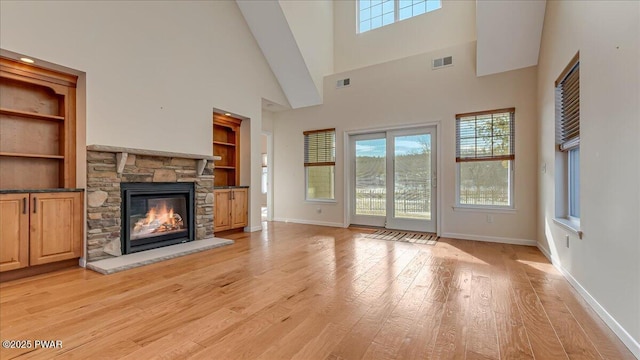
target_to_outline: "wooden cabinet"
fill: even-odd
[[[229,116],[217,114],[213,114],[213,152],[214,156],[218,156],[222,159],[215,162],[214,173],[214,186],[235,186],[239,185],[240,173],[240,132],[241,120]]]
[[[227,189],[223,190],[214,190],[214,232],[227,230],[231,228],[231,189]]]
[[[31,194],[30,204],[32,205],[30,221],[30,265],[37,265],[80,257],[81,255],[83,215],[82,208],[82,193],[76,192],[63,192],[59,193],[41,193]]]
[[[0,183],[3,189],[31,189],[74,188],[76,180],[76,146],[75,101],[77,76],[64,74],[0,57]]]
[[[83,212],[83,193],[79,192],[36,193],[0,194],[0,250],[0,272],[76,258],[82,256]]]
[[[231,228],[233,229],[248,226],[248,188],[242,188],[240,189],[233,189],[231,195]]]
[[[0,194],[0,272],[22,268],[29,265],[29,198],[29,194]]]
[[[217,232],[245,227],[248,225],[248,188],[233,188],[231,189],[222,189],[214,190],[214,195],[215,201],[214,208],[214,232]]]

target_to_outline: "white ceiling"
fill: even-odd
[[[252,33],[278,81],[292,108],[297,108],[321,104],[322,100],[293,35],[280,5],[278,1],[266,1],[236,0],[238,5]]]
[[[546,5],[546,0],[476,0],[477,55],[477,75],[482,76],[537,65]]]

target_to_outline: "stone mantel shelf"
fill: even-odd
[[[165,157],[181,158],[194,159],[198,160],[197,172],[198,176],[202,176],[203,172],[206,167],[208,161],[217,161],[221,160],[221,156],[216,156],[196,154],[182,153],[161,151],[112,146],[100,145],[88,145],[86,150],[91,151],[109,152],[116,153],[117,167],[117,173],[120,174],[123,172],[125,164],[129,154],[136,155],[156,156]]]

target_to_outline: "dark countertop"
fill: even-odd
[[[66,192],[83,192],[85,189],[77,188],[54,188],[52,189],[0,189],[0,194],[21,193],[45,193]]]
[[[225,189],[243,188],[249,188],[249,186],[214,186],[214,190]]]

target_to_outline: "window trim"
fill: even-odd
[[[579,52],[577,52],[563,70],[554,83],[555,98],[556,154],[556,161],[560,161],[562,165],[560,173],[556,173],[556,214],[553,220],[557,224],[581,238],[582,234],[580,217],[573,216],[571,211],[573,198],[572,199],[571,152],[575,150],[580,150],[580,68]],[[564,87],[565,83],[574,73],[578,75],[569,86],[571,92],[566,96],[574,101],[568,108],[572,113],[570,119],[565,122],[564,113],[566,109],[564,104],[566,91]],[[578,187],[578,202],[580,198],[580,187]],[[578,172],[580,172],[580,163],[578,159]],[[581,215],[580,208],[578,214]]]
[[[454,211],[485,211],[489,212],[494,211],[496,212],[505,211],[511,212],[516,210],[515,193],[515,112],[515,107],[456,114],[456,178]],[[462,158],[458,157],[459,140],[458,125],[459,118],[483,115],[490,115],[507,112],[511,114],[510,119],[512,128],[510,133],[511,149],[510,154],[497,156],[472,158]],[[460,167],[462,162],[478,162],[482,161],[509,161],[508,180],[508,187],[509,205],[490,205],[462,204],[460,200],[461,180],[461,171]]]

